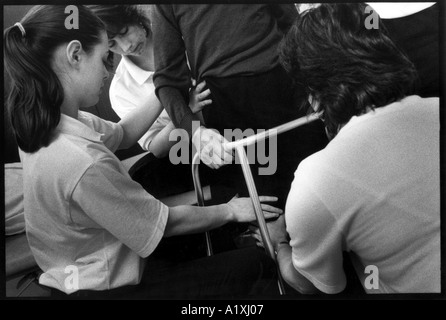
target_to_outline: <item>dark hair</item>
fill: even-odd
[[[340,4],[323,4],[302,13],[281,43],[280,48],[280,59],[283,66],[291,75],[294,81],[305,88],[319,104],[319,110],[329,134],[336,134],[339,125],[347,123],[351,117],[366,112],[367,108],[378,108],[399,100],[412,92],[417,75],[415,68],[406,55],[390,39],[384,26],[379,20],[378,29],[368,28],[366,22],[370,21],[371,11],[366,10],[367,5],[359,3]]]
[[[88,8],[92,10],[105,24],[108,36],[112,38],[119,34],[129,26],[141,24],[146,30],[149,36],[151,33],[151,23],[147,13],[143,8],[148,8],[147,6],[135,5],[88,5]]]
[[[100,35],[104,28],[102,22],[84,6],[77,6],[79,15],[78,29],[67,29],[64,22],[68,16],[65,12],[65,6],[54,5],[34,6],[21,21],[25,33],[24,35],[18,26],[11,26],[4,31],[4,64],[11,81],[11,86],[7,101],[8,117],[19,147],[25,152],[32,153],[44,146],[48,146],[51,141],[53,133],[60,120],[60,107],[64,98],[63,88],[56,74],[51,67],[51,62],[55,49],[62,44],[77,40],[81,42],[84,50],[89,53],[96,44],[100,43]]]

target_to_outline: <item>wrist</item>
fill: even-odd
[[[227,204],[223,204],[225,211],[226,222],[236,222],[235,215],[233,208],[229,203],[225,203]]]

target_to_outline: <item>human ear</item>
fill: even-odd
[[[66,50],[67,59],[70,65],[77,67],[79,64],[81,60],[83,52],[82,44],[77,40],[73,40],[67,45]]]

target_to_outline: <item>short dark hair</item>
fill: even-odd
[[[412,92],[417,75],[415,67],[402,50],[396,46],[389,37],[383,24],[379,20],[378,29],[367,28],[366,20],[371,14],[364,3],[338,3],[336,4],[323,4],[302,13],[298,18],[283,40],[280,46],[280,60],[285,69],[290,73],[294,81],[305,88],[307,94],[312,96],[320,105],[321,115],[330,134],[335,134],[339,125],[348,122],[351,117],[366,112],[367,108],[378,108],[399,100]]]
[[[130,25],[134,25],[141,24],[146,30],[148,35],[151,34],[151,23],[148,14],[141,5],[88,5],[88,8],[92,10],[105,24],[108,36],[112,38],[118,34],[124,29]]]
[[[51,141],[53,133],[60,120],[60,107],[64,98],[63,88],[58,77],[51,67],[51,62],[55,49],[65,43],[75,40],[80,41],[84,50],[88,53],[101,41],[101,33],[105,30],[102,22],[89,10],[83,6],[77,6],[79,15],[78,29],[69,29],[64,26],[67,16],[64,5],[45,5],[43,6],[34,6],[20,22],[24,29],[25,33],[17,26],[12,26],[4,30],[3,41],[5,69],[10,78],[11,86],[6,104],[7,108],[7,119],[12,127],[18,146],[25,152],[32,153],[44,146],[48,146]]]

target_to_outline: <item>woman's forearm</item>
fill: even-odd
[[[177,142],[175,141],[169,141],[169,136],[171,132],[175,129],[175,127],[172,122],[169,122],[152,140],[150,143],[148,150],[154,154],[157,158],[162,158],[168,155],[171,147]]]
[[[180,235],[200,233],[217,228],[229,222],[233,221],[233,215],[230,208],[226,203],[221,205],[204,207],[190,206],[178,206],[169,208],[169,215],[164,234],[165,237]]]
[[[163,109],[161,104],[154,93],[152,93],[144,105],[133,110],[127,114],[125,116],[119,123],[123,129],[124,133],[122,141],[120,145],[119,149],[125,149],[130,147],[134,145],[148,130],[153,124],[161,113]]]

